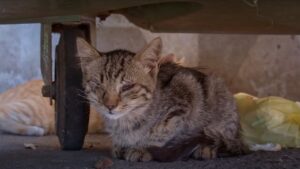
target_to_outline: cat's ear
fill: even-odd
[[[154,39],[144,48],[136,55],[136,59],[143,65],[146,71],[146,72],[150,72],[157,68],[158,66],[158,62],[160,58],[162,47],[162,41],[160,37],[158,37]]]
[[[83,38],[77,37],[76,41],[77,51],[77,56],[80,57],[81,66],[84,67],[89,63],[94,60],[100,57],[100,55],[98,51],[86,41]]]

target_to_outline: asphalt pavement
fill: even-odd
[[[0,134],[0,169],[91,169],[95,168],[95,164],[100,160],[107,159],[111,159],[110,153],[111,145],[109,137],[106,135],[88,135],[85,141],[84,148],[80,151],[63,151],[61,150],[56,136],[32,137]],[[142,163],[138,162],[129,162],[121,160],[112,159],[112,165],[109,169],[190,169],[300,169],[300,149],[289,149],[277,152],[258,152],[236,157],[219,158],[214,160],[204,161],[191,160],[166,163],[156,162],[146,162]],[[24,144],[31,144],[35,146],[35,149],[25,148]]]

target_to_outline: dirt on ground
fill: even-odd
[[[110,151],[111,146],[109,138],[105,135],[90,135],[86,137],[84,148],[80,151],[62,151],[59,146],[58,140],[56,136],[35,137],[7,135],[0,135],[0,169],[93,169],[99,160],[111,160]],[[300,169],[300,149],[288,149],[278,152],[257,152],[246,155],[235,157],[219,158],[214,160],[202,161],[193,160],[172,162],[171,163],[151,162],[147,162],[143,163],[112,159],[107,167],[113,169]],[[31,148],[33,144],[35,148]],[[31,145],[28,149],[28,144]]]

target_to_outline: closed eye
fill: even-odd
[[[130,83],[128,84],[124,84],[121,89],[122,92],[132,89],[135,85],[134,83]]]

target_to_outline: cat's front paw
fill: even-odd
[[[152,160],[152,156],[151,155],[147,150],[143,149],[139,149],[131,148],[132,149],[128,149],[125,153],[124,156],[125,160],[129,161],[138,162],[143,162],[150,161]]]
[[[120,159],[124,158],[125,148],[116,146],[113,146],[112,152],[112,156],[115,158],[119,158]]]
[[[212,159],[217,158],[217,148],[210,146],[204,145],[206,146],[198,146],[200,147],[196,149],[193,154],[193,157],[196,159],[208,160]]]

